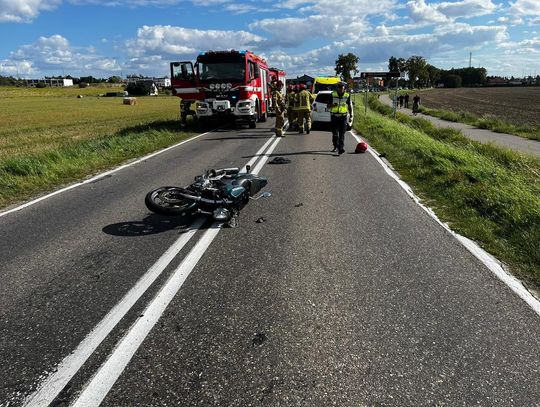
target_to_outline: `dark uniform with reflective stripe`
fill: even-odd
[[[346,92],[332,91],[332,101],[329,105],[331,116],[332,142],[334,147],[334,151],[337,149],[340,155],[344,152],[344,137],[347,125],[348,114],[352,119],[353,113],[352,104],[350,98],[350,94]],[[343,85],[338,85],[338,89],[343,89]]]

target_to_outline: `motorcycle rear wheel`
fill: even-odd
[[[178,194],[181,190],[181,188],[169,186],[161,187],[151,191],[145,196],[145,204],[148,209],[155,213],[163,215],[174,216],[184,216],[193,214],[197,209],[197,203],[194,201],[186,199]]]

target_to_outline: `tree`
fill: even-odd
[[[108,78],[107,82],[110,83],[114,83],[112,84],[118,83],[122,83],[122,78],[119,76],[112,76]]]
[[[427,77],[427,63],[425,59],[421,56],[412,56],[406,61],[407,69],[411,86],[415,86],[418,80],[421,83],[425,82],[425,78]]]
[[[440,81],[441,77],[441,70],[438,68],[430,64],[429,63],[426,67],[426,72],[427,70],[429,81],[428,79],[429,85],[430,86],[434,86]]]
[[[358,73],[357,64],[359,62],[359,58],[352,53],[348,53],[347,55],[340,54],[335,62],[336,65],[335,70],[336,74],[341,76],[342,80],[347,81],[351,80],[351,70],[354,74]]]
[[[456,88],[461,87],[462,81],[462,80],[461,76],[453,74],[449,74],[451,75],[446,75],[443,79],[444,86],[448,88]]]
[[[406,60],[403,58],[398,58],[391,56],[393,57],[390,57],[388,66],[389,72],[406,72],[407,68],[406,64]]]

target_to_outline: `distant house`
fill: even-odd
[[[56,87],[69,87],[73,86],[73,80],[71,79],[62,79],[50,78],[47,78],[43,79],[30,79],[26,80],[26,86],[29,87],[35,87],[40,83],[47,85],[45,86]]]
[[[509,81],[505,78],[500,77],[496,76],[492,76],[494,77],[488,77],[487,80],[487,85],[490,86],[506,85],[508,82]]]

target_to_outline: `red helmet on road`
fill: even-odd
[[[357,144],[355,151],[355,153],[362,153],[366,152],[369,146],[368,145],[368,144],[362,141]]]

